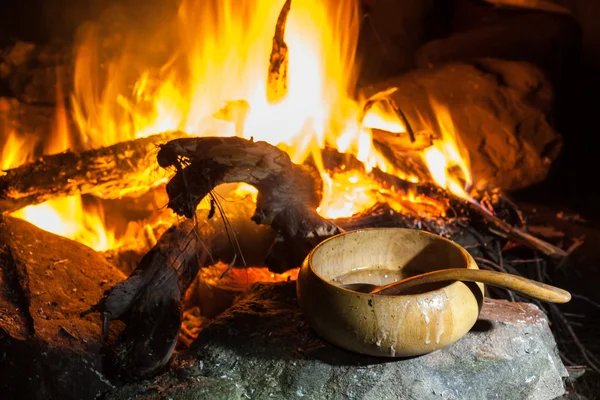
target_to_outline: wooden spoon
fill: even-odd
[[[348,284],[340,286],[346,289],[372,294],[385,295],[396,295],[406,290],[420,285],[425,284],[449,281],[457,281],[478,282],[511,290],[541,301],[556,303],[565,303],[570,301],[571,297],[570,293],[562,289],[515,275],[506,273],[486,270],[459,268],[445,269],[421,274],[403,279],[384,286],[362,283]]]

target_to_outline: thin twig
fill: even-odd
[[[495,270],[502,272],[503,271],[501,267],[499,265],[492,261],[479,257],[474,257],[475,261],[478,263],[480,263],[488,266]]]
[[[498,255],[498,264],[499,266],[501,271],[504,271],[503,258],[502,254],[502,250],[500,246],[500,244],[497,240],[496,245],[496,247]]]
[[[482,258],[478,257],[474,257],[474,258],[477,262],[485,265],[491,267],[491,268],[500,272],[504,272],[504,271],[503,267],[497,264],[492,261]],[[515,302],[515,297],[512,291],[511,291],[507,289],[501,289],[507,293],[508,297],[511,302]]]
[[[538,262],[544,260],[540,258],[533,258],[531,259],[520,259],[508,260],[505,262],[512,264],[525,264]]]
[[[573,340],[573,341],[588,364],[595,372],[600,374],[600,361],[592,354],[588,350],[586,346],[582,343],[572,327],[571,324],[555,304],[549,304],[550,308],[553,312],[553,313],[564,326]]]
[[[577,299],[582,300],[590,304],[595,307],[600,309],[600,303],[596,302],[585,296],[578,294],[573,293],[572,296],[573,298]]]
[[[500,246],[500,244],[497,240],[496,244],[498,264],[499,267],[501,272],[505,272],[505,270],[503,262],[502,250]],[[507,293],[511,302],[516,302],[515,297],[512,291],[508,290],[506,290]]]

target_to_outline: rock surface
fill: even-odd
[[[375,79],[383,79],[408,70],[414,67],[414,55],[417,49],[426,42],[430,26],[440,26],[432,21],[426,24],[426,20],[430,20],[435,7],[436,0],[377,0],[368,9],[362,25],[358,50],[358,55],[362,61],[361,80],[371,82]]]
[[[483,2],[460,0],[454,3],[453,34],[430,41],[423,46],[415,53],[415,64],[419,67],[436,65],[450,61],[464,61],[488,57],[509,60],[530,62],[552,77],[554,81],[566,80],[569,76],[561,76],[572,62],[579,57],[581,38],[580,28],[575,18],[561,14],[506,7],[491,7]]]
[[[99,371],[102,371],[100,320],[96,313],[82,319],[79,314],[101,299],[103,291],[123,279],[124,275],[105,261],[102,256],[86,246],[41,230],[27,222],[15,218],[4,216],[0,221],[0,391],[3,399],[91,399],[113,387]]]
[[[436,115],[431,104],[431,99],[448,108],[455,130],[469,154],[473,181],[482,184],[488,183],[506,190],[515,190],[543,181],[547,175],[551,162],[557,157],[562,145],[562,139],[553,129],[548,120],[553,107],[554,96],[552,88],[539,69],[528,63],[485,59],[464,63],[449,63],[436,67],[416,70],[364,89],[367,95],[389,87],[399,88],[392,96],[397,105],[403,110],[415,131],[437,129]]]
[[[442,350],[420,357],[401,360],[377,359],[346,352],[317,338],[304,321],[296,303],[295,282],[277,284],[256,284],[235,305],[203,329],[187,357],[181,359],[171,371],[153,380],[131,385],[116,390],[106,396],[110,400],[155,398],[188,399],[194,398],[219,399],[249,398],[254,399],[425,399],[480,399],[484,398],[544,400],[557,398],[564,393],[563,378],[568,375],[558,356],[555,343],[543,313],[531,304],[486,300],[479,321],[471,332],[458,342]]]

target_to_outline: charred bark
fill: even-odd
[[[270,103],[275,103],[281,100],[287,94],[288,80],[288,66],[289,62],[288,49],[287,45],[284,40],[286,24],[291,5],[291,0],[286,0],[281,10],[277,21],[274,35],[267,79],[267,98]]]
[[[77,153],[69,152],[45,156],[35,161],[10,170],[0,172],[0,213],[8,213],[30,205],[38,204],[55,198],[83,194],[93,194],[99,197],[112,199],[146,192],[161,179],[156,165],[155,158],[159,144],[183,136],[181,132],[174,132],[155,135],[149,137],[116,144],[112,146]]]
[[[198,203],[215,187],[221,183],[246,182],[258,188],[257,208],[252,218],[256,223],[271,225],[278,233],[266,259],[267,266],[274,271],[279,272],[298,266],[313,247],[328,236],[344,231],[339,221],[327,221],[315,212],[321,200],[321,182],[316,174],[316,170],[308,165],[295,165],[283,151],[265,142],[253,142],[239,138],[192,138],[175,140],[164,145],[158,155],[158,163],[164,167],[176,167],[177,173],[167,185],[170,208],[180,215],[193,216]],[[397,213],[395,226],[416,227],[448,236],[446,219],[462,222],[462,226],[475,226],[486,235],[496,236],[534,249],[551,256],[565,256],[564,251],[530,235],[499,218],[477,203],[456,197],[449,192],[431,184],[416,184],[374,169],[371,174],[383,184],[401,191],[425,195],[439,202],[446,209],[439,218],[425,218],[416,210],[407,209],[405,215]],[[323,155],[323,162],[330,171],[343,163],[348,169],[364,167],[351,156],[340,154],[333,150],[326,150]],[[435,221],[442,221],[437,227]]]
[[[100,302],[84,313],[100,312],[104,335],[108,331],[109,321],[114,320],[122,320],[126,325],[116,342],[109,346],[107,355],[109,373],[118,377],[133,378],[144,378],[156,374],[168,363],[175,348],[182,321],[182,300],[186,291],[202,266],[208,265],[214,262],[208,249],[216,231],[208,224],[197,227],[194,221],[186,220],[169,229],[143,258],[134,272],[125,280],[118,283],[111,289],[106,292]]]
[[[179,138],[162,146],[158,154],[158,162],[163,168],[175,167],[177,172],[167,185],[167,193],[170,200],[168,206],[178,214],[192,219],[198,203],[217,186],[224,183],[246,182],[259,190],[255,212],[251,219],[258,224],[269,225],[279,233],[266,261],[268,266],[277,270],[283,270],[296,267],[313,247],[325,238],[340,232],[339,228],[334,223],[319,216],[315,209],[320,205],[322,185],[318,172],[309,166],[293,164],[285,152],[265,142],[254,142],[236,137]]]

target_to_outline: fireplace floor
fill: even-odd
[[[511,399],[554,399],[564,393],[563,380],[568,374],[558,355],[556,345],[544,314],[535,305],[486,299],[479,321],[471,332],[451,346],[424,356],[401,360],[373,358],[347,352],[321,340],[310,330],[297,307],[294,282],[256,284],[242,296],[237,303],[206,326],[187,354],[176,361],[169,372],[153,380],[122,387],[106,396],[111,400],[161,397],[175,399],[201,398],[208,399],[241,398],[264,399],[272,398],[283,399],[303,398],[310,399],[477,399],[488,398]]]

